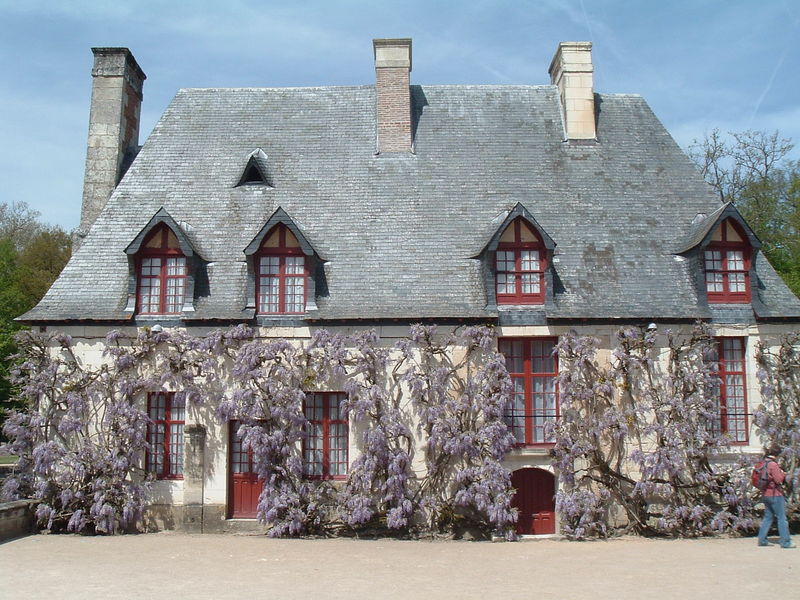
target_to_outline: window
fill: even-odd
[[[303,445],[304,475],[309,478],[318,479],[344,479],[348,471],[348,424],[341,407],[346,394],[340,393],[307,393],[304,405],[304,412],[309,424],[306,438]]]
[[[731,219],[725,219],[712,235],[712,240],[704,250],[705,281],[708,301],[712,303],[743,303],[750,302],[751,298],[749,280],[750,258],[751,253],[750,246],[740,228]]]
[[[546,265],[546,255],[545,248],[538,234],[522,218],[516,218],[502,234],[496,250],[496,295],[498,304],[544,304],[545,286],[544,273]]]
[[[553,354],[557,339],[551,338],[506,338],[499,341],[500,352],[505,356],[507,368],[511,377],[513,387],[512,398],[504,419],[519,445],[541,445],[554,443],[554,436],[548,436],[545,429],[547,423],[554,423],[559,415],[557,377],[558,373],[557,356]]]
[[[299,314],[305,312],[306,298],[306,271],[305,258],[297,239],[287,227],[281,224],[275,227],[264,239],[256,258],[257,280],[257,298],[258,312],[262,314]]]
[[[137,257],[138,273],[137,305],[139,314],[179,314],[183,308],[187,277],[186,258],[181,251],[177,238],[170,228],[162,225],[154,230],[146,239]]]
[[[183,479],[184,433],[185,405],[183,401],[176,399],[174,393],[168,392],[148,393],[148,415],[151,421],[148,427],[148,442],[150,447],[146,459],[146,468],[148,472],[155,473],[158,479]]]
[[[719,338],[715,351],[709,359],[714,373],[718,379],[712,390],[718,405],[718,413],[711,428],[713,432],[727,434],[733,443],[744,444],[748,442],[748,427],[746,389],[745,356],[745,343],[744,338],[736,337]]]

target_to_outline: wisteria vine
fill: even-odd
[[[601,366],[597,359],[598,339],[571,334],[563,336],[558,345],[562,366],[560,381],[562,419],[554,429],[556,440],[553,455],[563,483],[555,501],[565,535],[576,539],[609,535],[612,526],[622,524],[623,530],[648,535],[676,535],[689,536],[748,530],[753,526],[751,493],[745,468],[721,456],[731,443],[725,434],[710,426],[719,410],[713,391],[717,381],[713,371],[715,341],[707,327],[699,324],[685,342],[667,332],[666,369],[659,368],[656,345],[657,331],[630,327],[619,330],[609,366]],[[617,507],[625,513],[620,519],[609,513],[609,506]]]
[[[317,330],[308,341],[258,338],[251,328],[239,326],[197,337],[182,331],[143,330],[133,338],[115,330],[106,337],[101,364],[81,363],[69,337],[27,334],[22,346],[27,357],[14,376],[28,410],[10,416],[3,430],[11,441],[2,451],[21,456],[17,472],[4,483],[3,498],[29,497],[37,500],[39,524],[51,530],[114,532],[132,527],[143,517],[151,476],[142,471],[149,421],[141,400],[148,391],[170,389],[194,411],[211,410],[221,424],[236,423],[243,449],[252,452],[255,469],[264,486],[258,502],[258,516],[273,537],[376,529],[415,532],[452,527],[457,520],[510,535],[515,515],[509,506],[512,494],[509,473],[499,463],[512,444],[502,418],[508,391],[507,376],[490,328],[465,328],[456,334],[437,336],[435,329],[414,325],[408,337],[388,347],[373,330],[345,336]],[[303,472],[302,445],[310,427],[303,410],[307,393],[340,388],[348,396],[342,408],[359,438],[359,452],[343,485],[306,478]],[[422,469],[415,468],[413,452],[419,438],[428,444]],[[448,357],[459,353],[464,357],[454,364]],[[421,419],[424,425],[417,433],[411,429]]]

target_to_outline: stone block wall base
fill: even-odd
[[[0,542],[19,537],[25,536],[35,532],[34,506],[37,502],[29,500],[21,500],[12,502],[0,504]]]
[[[265,534],[268,528],[255,520],[243,519],[226,519],[226,506],[221,504],[201,505],[192,505],[177,506],[169,505],[151,505],[146,508],[144,520],[144,532],[152,532],[166,530],[175,530],[187,533]]]

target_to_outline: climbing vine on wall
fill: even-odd
[[[707,327],[698,325],[689,339],[682,341],[667,331],[665,366],[658,361],[657,332],[625,327],[619,331],[609,365],[597,359],[598,339],[570,334],[562,337],[558,346],[563,369],[560,378],[562,420],[555,428],[554,462],[561,475],[562,489],[557,493],[556,507],[560,514],[563,531],[572,539],[608,535],[614,522],[624,523],[624,530],[642,534],[687,536],[746,530],[753,526],[752,513],[753,504],[747,469],[737,462],[728,460],[722,455],[730,449],[730,438],[711,426],[720,412],[714,392],[718,381],[713,372],[715,341]],[[609,511],[610,501],[624,513],[615,520]]]
[[[756,357],[759,367],[757,375],[761,389],[762,403],[754,412],[754,422],[763,444],[767,448],[779,447],[781,451],[777,457],[778,462],[787,474],[783,487],[787,502],[786,508],[787,514],[792,520],[800,519],[800,334],[795,332],[783,336],[778,346],[773,349],[763,342],[758,344]]]
[[[258,504],[258,516],[274,536],[338,532],[368,527],[407,531],[452,530],[457,523],[510,533],[514,521],[509,474],[499,463],[513,443],[501,418],[508,395],[508,377],[489,328],[464,328],[455,334],[437,335],[436,328],[413,326],[408,337],[389,347],[373,331],[344,336],[319,330],[307,341],[259,338],[244,325],[196,337],[181,331],[143,331],[133,338],[113,331],[105,341],[102,364],[82,363],[69,337],[26,334],[22,344],[25,360],[14,376],[28,410],[12,415],[4,429],[11,442],[2,450],[21,456],[19,470],[3,485],[4,498],[30,497],[37,500],[40,525],[53,530],[114,532],[135,525],[144,511],[150,476],[141,470],[148,420],[141,400],[148,391],[170,389],[196,413],[212,412],[221,423],[236,422],[244,451],[252,452],[255,468],[264,485]],[[310,427],[303,409],[306,393],[335,389],[347,392],[343,409],[357,433],[359,454],[343,487],[303,477],[302,443]],[[427,443],[423,469],[414,470],[414,439]]]

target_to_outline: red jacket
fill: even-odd
[[[764,460],[769,460],[768,467],[769,481],[766,489],[762,495],[771,497],[784,495],[781,486],[785,479],[785,473],[778,465],[774,457],[768,457]],[[757,467],[760,467],[764,461],[758,463]]]

